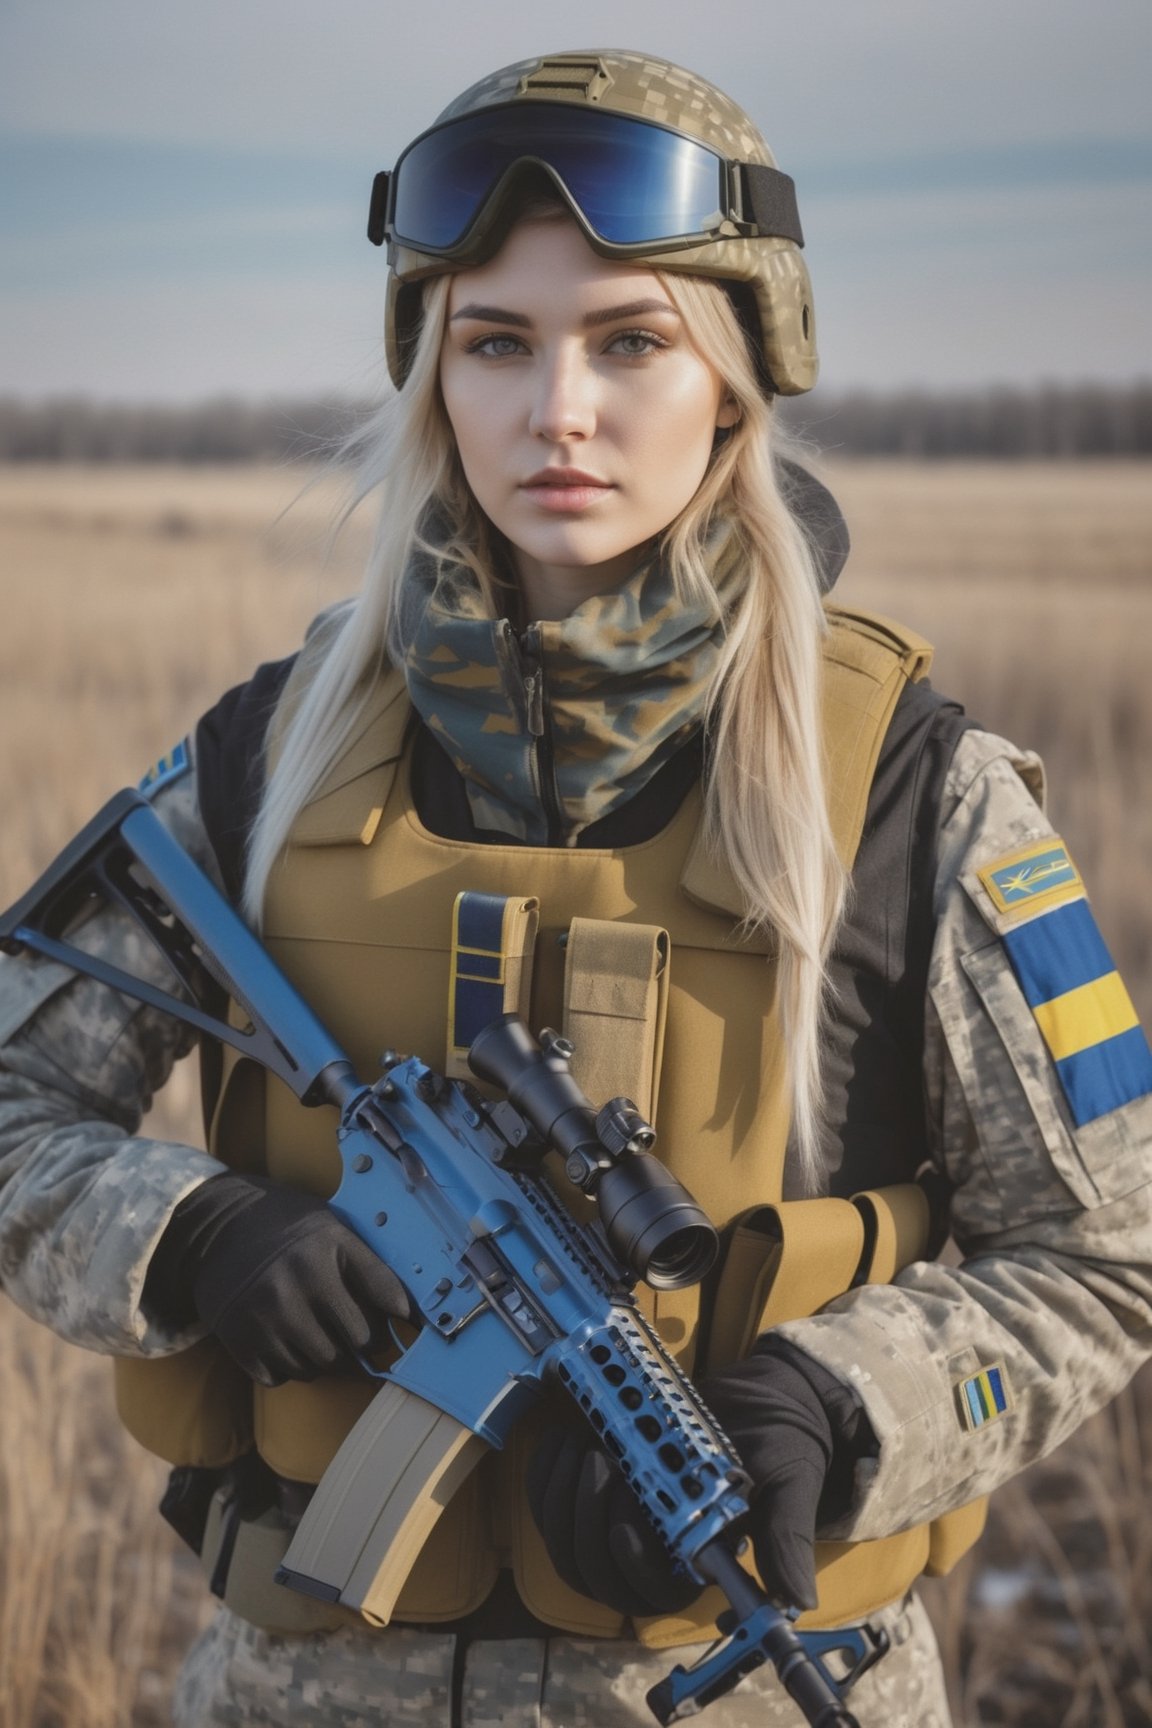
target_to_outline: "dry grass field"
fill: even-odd
[[[353,586],[361,536],[353,527],[334,551],[324,549],[331,494],[319,487],[282,517],[303,483],[299,471],[0,469],[0,904],[8,902],[107,795],[142,772],[228,684],[292,648],[312,613]],[[936,682],[963,698],[982,723],[1043,751],[1052,777],[1051,808],[1092,886],[1100,919],[1146,1020],[1152,1018],[1152,777],[1146,749],[1152,710],[1147,659],[1152,633],[1152,487],[1144,465],[923,466],[841,462],[827,471],[852,523],[856,548],[842,595],[908,620],[940,644]],[[106,1364],[57,1343],[8,1304],[0,1308],[0,1728],[159,1728],[179,1651],[210,1610],[193,1567],[153,1514],[163,1471],[121,1438],[111,1413]],[[960,1728],[1122,1728],[1152,1721],[1152,1382],[1144,1380],[1045,1465],[1001,1494],[979,1554],[929,1593],[950,1667]],[[184,1065],[156,1107],[162,1132],[193,1136],[195,1076]]]

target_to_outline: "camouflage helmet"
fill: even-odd
[[[735,203],[719,211],[707,235],[654,244],[609,244],[593,231],[560,175],[538,158],[526,154],[486,192],[481,211],[450,258],[397,238],[389,218],[397,175],[376,175],[368,233],[376,245],[388,241],[390,267],[386,314],[386,350],[390,374],[399,388],[404,382],[420,327],[423,279],[481,263],[496,251],[514,215],[522,168],[545,174],[574,215],[593,249],[605,256],[650,264],[655,269],[710,277],[728,285],[757,357],[765,391],[786,395],[802,394],[815,384],[818,365],[810,281],[800,250],[802,241],[791,180],[777,169],[774,157],[746,113],[728,96],[694,73],[663,60],[633,52],[610,50],[559,53],[520,61],[486,76],[450,103],[416,145],[460,118],[499,108],[505,121],[516,104],[563,104],[598,113],[634,118],[700,143],[725,161]]]

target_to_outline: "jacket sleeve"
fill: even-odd
[[[29,1313],[75,1344],[115,1354],[161,1355],[192,1343],[198,1332],[172,1333],[140,1306],[150,1256],[180,1198],[224,1167],[201,1150],[136,1135],[142,1119],[177,1059],[189,1054],[195,1035],[183,1024],[55,963],[23,954],[0,958],[0,1280],[6,1293]],[[165,963],[125,913],[105,906],[73,933],[77,944],[167,988],[173,984]],[[200,817],[194,766],[154,792],[153,806],[176,838],[219,883],[219,872]]]
[[[1057,1446],[1080,1422],[1120,1391],[1152,1350],[1152,1061],[1075,878],[1059,867],[1060,845],[1028,787],[1039,764],[1001,740],[973,730],[959,741],[945,790],[936,882],[936,928],[926,1013],[925,1082],[932,1159],[951,1190],[950,1225],[961,1263],[917,1262],[889,1285],[858,1288],[813,1317],[779,1329],[851,1386],[865,1407],[879,1444],[878,1455],[858,1464],[851,1510],[822,1536],[872,1538],[908,1527],[982,1495]],[[1057,885],[1037,906],[1012,904],[1013,856],[1024,851],[1043,864],[1047,840],[1048,866]],[[995,1387],[968,1390],[967,1382],[996,1369]]]

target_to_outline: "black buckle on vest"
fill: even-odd
[[[222,1600],[241,1522],[255,1520],[277,1501],[275,1474],[255,1450],[222,1469],[181,1466],[173,1471],[159,1510],[197,1554],[201,1553],[211,1506],[219,1495],[221,1503],[221,1537],[208,1585],[213,1594]]]
[[[199,1556],[202,1550],[210,1507],[222,1474],[219,1469],[179,1465],[171,1471],[159,1508],[161,1515],[187,1545]]]

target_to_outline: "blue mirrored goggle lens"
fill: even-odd
[[[462,240],[509,166],[526,158],[539,158],[555,171],[594,232],[609,244],[635,244],[709,233],[722,216],[722,159],[702,145],[652,125],[611,114],[565,111],[561,106],[493,110],[453,122],[417,141],[397,164],[392,230],[396,239],[418,248],[449,249]]]

